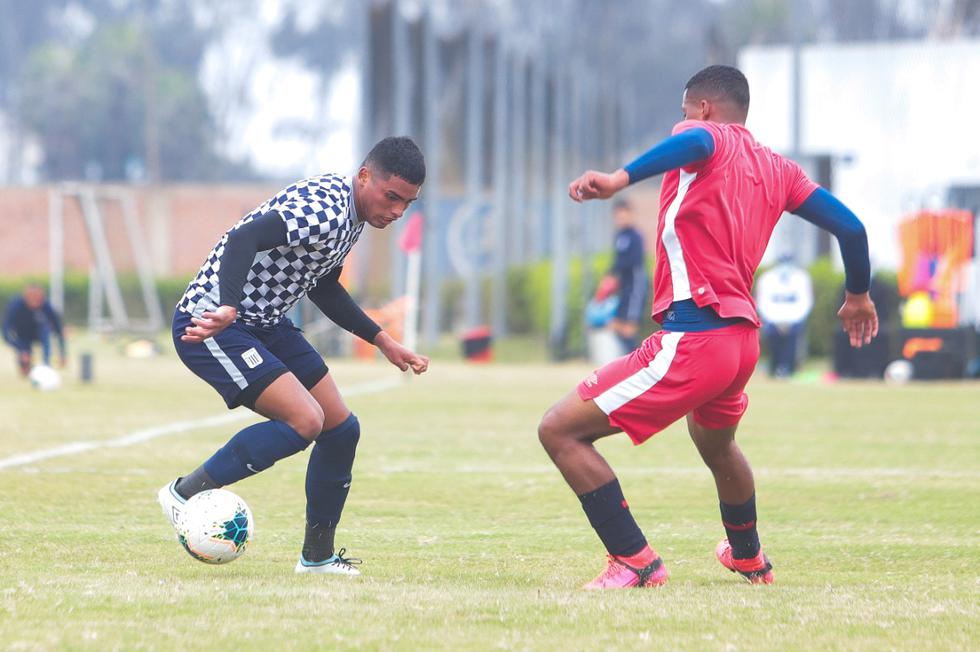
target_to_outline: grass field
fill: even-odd
[[[247,420],[121,446],[100,448],[0,469],[0,649],[193,650],[349,649],[584,650],[635,649],[723,650],[848,649],[980,649],[980,385],[952,383],[892,387],[874,383],[773,383],[758,375],[749,389],[752,401],[739,438],[756,471],[762,539],[775,565],[775,586],[748,586],[720,567],[712,554],[722,534],[713,482],[678,423],[638,449],[620,437],[599,446],[618,472],[637,519],[670,568],[671,582],[659,590],[588,594],[577,589],[603,567],[603,553],[577,502],[536,442],[535,428],[542,411],[590,370],[585,364],[472,366],[437,360],[428,375],[393,389],[348,398],[363,427],[353,487],[337,541],[364,562],[362,578],[346,579],[292,574],[302,535],[305,453],[235,487],[255,511],[259,531],[245,557],[223,568],[200,565],[179,549],[154,500],[157,487],[199,463]],[[13,376],[12,364],[0,364],[0,459],[80,441],[106,441],[140,429],[222,413],[220,399],[168,355],[152,360],[128,360],[103,343],[96,361],[98,383],[39,395]],[[386,365],[343,362],[331,365],[342,389],[398,374]]]

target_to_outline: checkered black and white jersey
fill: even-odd
[[[218,271],[230,231],[272,210],[281,214],[287,226],[287,244],[258,255],[250,268],[243,288],[244,294],[240,307],[239,319],[251,326],[268,327],[276,325],[296,302],[314,286],[317,280],[342,264],[347,254],[362,232],[365,223],[358,221],[353,205],[351,177],[327,174],[295,182],[246,215],[219,240],[177,306],[179,310],[195,315],[216,309],[220,298]]]

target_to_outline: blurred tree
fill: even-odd
[[[49,179],[140,180],[149,176],[172,180],[216,177],[223,168],[214,152],[211,121],[204,98],[193,77],[160,61],[147,66],[149,44],[139,26],[132,22],[101,25],[78,47],[49,44],[35,49],[21,74],[19,115],[23,124],[39,138],[44,151],[44,171]],[[162,134],[155,161],[147,161],[147,116],[153,116],[156,131]],[[148,175],[151,165],[159,169]],[[148,111],[148,100],[153,102],[152,111]]]

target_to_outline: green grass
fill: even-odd
[[[223,568],[200,565],[179,549],[155,502],[155,489],[198,464],[231,435],[232,425],[66,456],[0,471],[0,649],[219,649],[473,649],[597,650],[974,649],[980,648],[980,433],[976,383],[888,386],[874,383],[804,384],[769,382],[759,374],[750,387],[751,404],[739,438],[756,471],[763,541],[775,564],[775,586],[747,586],[719,566],[711,553],[722,532],[712,482],[679,423],[637,449],[620,436],[599,445],[617,471],[640,523],[671,569],[671,582],[662,589],[593,595],[576,590],[603,567],[602,551],[577,502],[536,442],[535,429],[540,414],[590,370],[585,364],[468,366],[448,360],[435,363],[428,375],[384,393],[350,397],[363,428],[353,487],[337,542],[364,561],[362,578],[348,579],[293,575],[292,568],[302,539],[304,455],[282,461],[272,469],[235,487],[257,515],[258,533],[245,557]],[[11,365],[0,365],[0,458],[75,441],[110,439],[140,428],[221,413],[220,399],[169,355],[152,360],[126,360],[109,343],[77,343],[97,349],[97,383],[85,387],[71,380],[58,393],[38,394],[14,377]],[[398,373],[385,364],[331,363],[340,388]]]

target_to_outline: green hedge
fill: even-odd
[[[509,333],[517,334],[534,334],[546,339],[550,324],[551,296],[551,261],[540,261],[526,266],[511,268],[508,273],[507,312]],[[810,355],[817,357],[829,356],[832,352],[834,333],[841,327],[836,315],[842,302],[844,277],[843,272],[837,270],[829,257],[816,260],[809,268],[814,294],[814,306],[809,319],[807,332]],[[590,258],[592,286],[584,293],[582,289],[582,260],[578,258],[570,262],[568,295],[566,300],[569,313],[567,351],[572,354],[582,354],[585,350],[583,326],[586,297],[594,291],[594,285],[610,266],[611,254],[602,254]],[[884,308],[897,303],[897,281],[893,272],[876,273],[872,294],[883,312],[882,328],[894,327],[894,308]],[[647,319],[644,337],[657,330],[658,325]],[[454,288],[455,298],[461,301],[462,285]],[[488,303],[490,294],[488,288],[483,295]],[[484,305],[486,315],[490,310]]]
[[[809,268],[814,298],[814,304],[807,322],[808,351],[811,356],[818,357],[828,356],[832,353],[834,333],[841,327],[836,315],[841,305],[844,274],[835,269],[830,258],[824,257],[814,262]]]
[[[87,325],[89,277],[87,273],[73,271],[66,273],[64,281],[64,319],[66,323],[81,326]],[[190,277],[183,276],[178,278],[160,278],[156,280],[157,291],[165,318],[169,318],[169,313],[184,293]],[[146,312],[138,279],[134,274],[119,275],[118,280],[126,309],[131,316],[145,316]],[[0,277],[0,306],[5,306],[12,298],[21,293],[24,287],[30,283],[35,283],[45,288],[49,287],[49,279],[45,276],[26,276],[24,277]]]
[[[821,257],[808,267],[811,279],[814,297],[814,305],[807,322],[808,351],[811,357],[826,357],[832,355],[834,334],[842,328],[836,314],[843,302],[844,273],[837,270],[829,257]],[[880,329],[896,328],[894,307],[898,302],[897,279],[894,272],[880,272],[875,275],[871,295],[878,306],[881,320]],[[761,268],[758,273],[765,272]]]
[[[511,268],[507,275],[507,308],[508,332],[517,335],[535,335],[544,339],[548,337],[550,325],[552,263],[546,260]],[[814,307],[809,318],[807,331],[810,355],[819,357],[828,356],[832,351],[833,334],[840,328],[836,315],[842,299],[843,273],[836,270],[829,258],[821,258],[809,267],[814,293]],[[583,288],[583,258],[575,258],[570,261],[566,303],[568,311],[568,329],[564,350],[568,355],[580,355],[585,353],[584,314],[586,301],[595,289],[595,285],[610,266],[611,254],[605,253],[587,258],[590,271],[589,288]],[[89,274],[70,271],[65,278],[65,322],[85,326],[87,319]],[[880,273],[876,275],[872,296],[883,310],[882,328],[894,327],[897,301],[897,283],[894,273]],[[441,291],[443,322],[440,326],[443,331],[452,331],[462,314],[463,282],[457,279],[443,284]],[[165,315],[175,306],[186,288],[189,277],[157,278],[158,295]],[[131,315],[140,316],[145,314],[138,278],[130,274],[120,276],[119,281],[124,300]],[[47,287],[48,278],[42,276],[0,278],[0,306],[4,305],[31,282]],[[490,316],[491,278],[482,279],[482,315]],[[647,319],[644,337],[655,330],[657,325]]]

